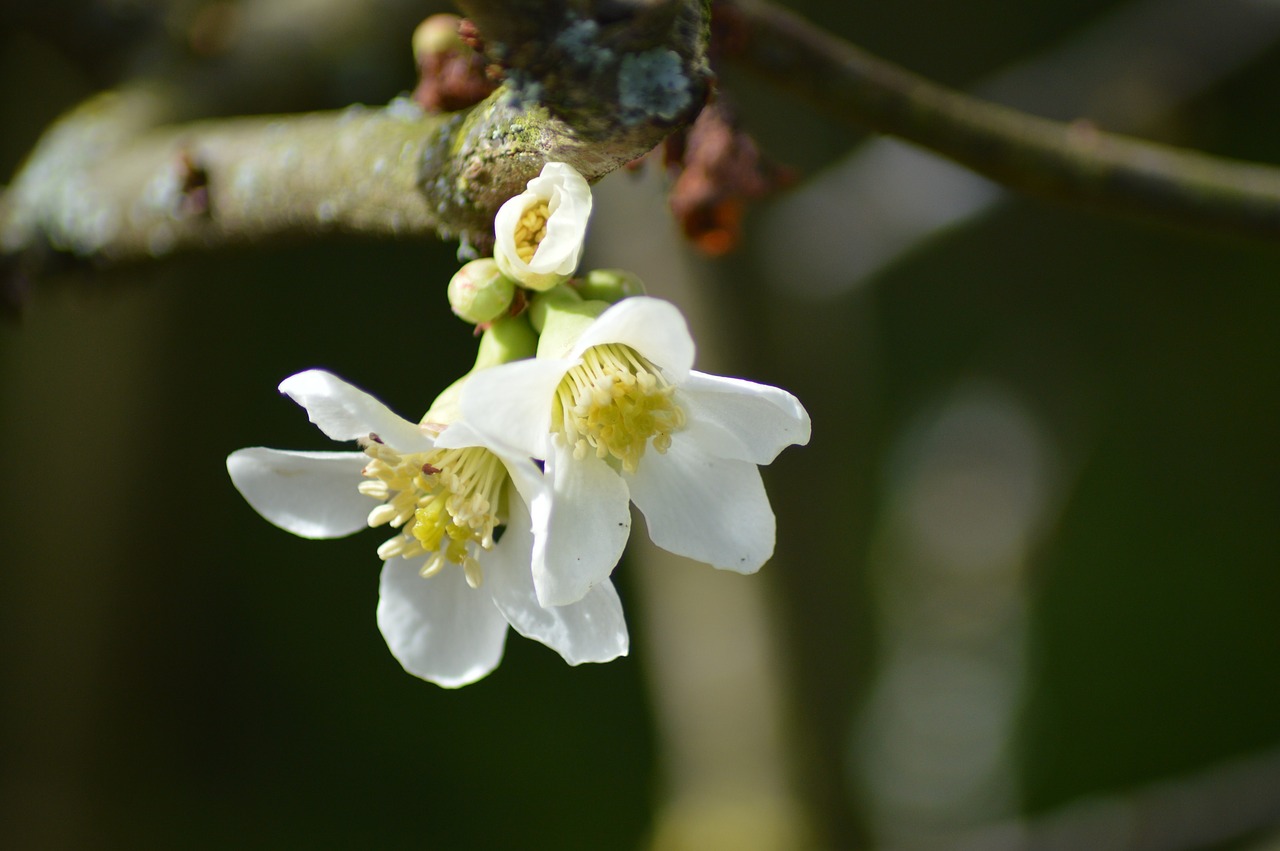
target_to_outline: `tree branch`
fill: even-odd
[[[166,87],[137,85],[93,98],[51,126],[0,203],[0,253],[13,255],[45,247],[102,262],[138,260],[187,249],[338,232],[407,236],[438,235],[485,243],[491,236],[493,214],[550,160],[570,162],[591,181],[640,156],[696,115],[706,97],[710,75],[706,58],[709,10],[701,0],[553,3],[536,0],[469,0],[461,4],[505,34],[503,20],[538,21],[532,30],[510,30],[520,42],[488,41],[490,54],[508,67],[509,82],[473,110],[444,117],[423,115],[411,104],[398,100],[383,109],[358,108],[299,116],[221,120],[166,126],[182,98]]]
[[[274,118],[245,118],[152,128],[152,119],[163,111],[165,98],[145,87],[103,95],[85,103],[53,125],[4,200],[7,209],[0,210],[0,247],[10,254],[42,241],[58,251],[109,262],[159,257],[177,250],[214,247],[274,237],[344,231],[384,235],[431,232],[438,222],[416,184],[424,141],[445,122],[412,110],[354,108],[341,112]]]
[[[506,68],[507,84],[435,143],[427,163],[427,193],[449,225],[472,235],[489,232],[494,211],[550,161],[568,162],[592,181],[641,156],[698,114],[707,96],[711,75],[706,53],[709,34],[709,6],[700,0],[599,0],[571,3],[560,0],[458,0],[458,5],[480,27],[488,57]]]
[[[784,85],[824,113],[844,121],[921,145],[1011,188],[1050,199],[1102,210],[1132,213],[1170,223],[1272,239],[1280,237],[1280,168],[1231,160],[1103,132],[1087,122],[1059,123],[973,98],[919,77],[822,31],[792,13],[760,0],[723,0],[717,7],[733,17],[732,59]]]

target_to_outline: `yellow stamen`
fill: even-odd
[[[549,207],[546,201],[539,201],[526,209],[520,217],[515,230],[515,239],[516,253],[525,263],[529,263],[536,252],[539,245],[546,236],[546,223],[550,215]]]
[[[479,549],[492,549],[507,472],[498,457],[484,448],[445,449],[402,455],[374,440],[362,441],[364,450],[371,460],[363,470],[366,480],[359,485],[360,492],[384,501],[370,512],[368,520],[370,526],[389,525],[402,531],[379,547],[378,554],[385,560],[398,556],[411,557],[428,554],[420,574],[426,577],[436,574],[448,563],[460,564],[471,587],[479,587],[484,578],[476,554]]]
[[[594,346],[585,352],[580,363],[568,371],[558,388],[553,427],[574,447],[574,456],[581,461],[592,451],[601,459],[613,459],[629,472],[635,472],[650,440],[655,450],[664,454],[671,445],[671,434],[685,425],[685,414],[673,399],[674,389],[654,366],[630,347],[622,344]]]

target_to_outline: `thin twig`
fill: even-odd
[[[956,92],[897,67],[827,33],[787,11],[762,0],[723,0],[722,6],[735,22],[732,58],[786,87],[831,117],[919,144],[1015,190],[1101,210],[1138,214],[1169,223],[1273,239],[1280,236],[1280,168],[1222,158],[1105,132],[1086,122],[1063,123],[1044,119]]]
[[[1189,774],[1167,778],[1122,792],[1083,800],[1041,816],[983,827],[938,846],[949,851],[1057,851],[1061,849],[1106,849],[1110,851],[1185,851],[1218,846],[1280,825],[1280,748],[1270,748]]]

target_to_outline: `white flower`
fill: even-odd
[[[540,602],[555,605],[576,601],[606,580],[625,546],[630,500],[643,512],[652,541],[668,551],[742,573],[756,572],[773,554],[776,524],[756,465],[769,463],[787,446],[809,441],[810,417],[795,397],[779,388],[693,371],[694,345],[682,315],[671,303],[647,297],[633,297],[609,307],[563,350],[498,366],[475,375],[463,389],[460,403],[464,418],[490,439],[511,446],[513,451],[544,459],[552,489],[530,501],[537,535],[532,573]],[[578,557],[564,557],[571,546]]]
[[[539,176],[528,182],[526,191],[504,203],[496,214],[494,258],[503,274],[525,287],[541,291],[551,288],[572,274],[579,263],[592,204],[590,187],[582,176],[569,164],[552,162],[545,164]]]
[[[326,371],[312,370],[289,377],[279,388],[307,410],[310,420],[334,441],[358,440],[365,451],[306,452],[253,448],[236,451],[226,461],[233,483],[253,508],[277,526],[305,538],[339,538],[365,527],[387,524],[399,531],[378,549],[384,561],[376,620],[393,654],[410,673],[449,688],[469,684],[491,672],[501,660],[508,626],[553,648],[571,664],[607,661],[627,652],[628,638],[618,597],[610,584],[601,583],[576,605],[542,608],[535,595],[530,566],[534,535],[525,499],[534,498],[541,485],[536,465],[492,453],[481,436],[463,423],[453,423],[433,437],[429,429],[401,419],[377,400]]]

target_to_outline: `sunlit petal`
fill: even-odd
[[[431,447],[431,440],[416,424],[408,422],[394,413],[379,400],[328,372],[321,370],[308,370],[289,377],[279,385],[279,390],[306,409],[310,420],[332,439],[342,441],[366,437],[371,433],[379,434],[383,442],[402,452],[428,451]]]
[[[768,465],[786,446],[807,444],[810,436],[810,418],[795,396],[774,386],[692,371],[679,389],[679,398],[688,420],[683,433],[705,451],[725,457]]]
[[[355,488],[361,480],[361,471],[368,459],[365,454],[358,452],[315,452],[287,451],[256,447],[236,451],[227,458],[226,464],[233,483],[251,507],[272,523],[299,536],[312,539],[341,537],[365,528],[372,502]]]
[[[632,499],[643,514],[652,540],[663,549],[722,568],[748,574],[757,571],[773,553],[775,542],[775,519],[755,463],[708,455],[690,441],[676,439],[660,463],[643,463],[635,474],[626,475]]]
[[[491,439],[532,457],[543,458],[547,451],[555,390],[568,366],[564,361],[544,359],[527,359],[497,366],[477,372],[468,379],[462,390],[460,404],[464,421]]]
[[[578,339],[569,356],[575,359],[592,346],[613,343],[623,344],[631,347],[664,371],[671,382],[679,385],[691,369],[695,355],[695,347],[684,317],[676,306],[664,300],[640,296],[625,299],[607,309]]]
[[[509,199],[499,208],[494,221],[495,234],[494,259],[504,275],[528,288],[544,291],[561,282],[575,270],[581,255],[592,204],[590,188],[585,180],[573,167],[563,163],[546,163],[538,177],[529,181],[524,192]]]
[[[552,493],[531,505],[536,535],[533,558],[533,577],[539,601],[544,605],[566,605],[582,600],[591,588],[607,579],[620,558],[630,533],[631,521],[627,485],[607,463],[593,456],[575,461],[571,448],[556,444],[546,464],[546,475],[551,479]]]
[[[454,688],[472,683],[490,673],[502,659],[508,624],[488,593],[468,587],[462,569],[452,565],[426,580],[418,574],[423,560],[394,558],[385,563],[381,576],[377,621],[391,652],[409,673],[448,688]]]
[[[557,607],[545,607],[539,603],[533,585],[529,559],[533,541],[529,515],[522,505],[512,511],[511,520],[500,546],[486,559],[484,589],[491,593],[495,603],[515,630],[525,636],[539,641],[556,650],[571,665],[587,662],[606,662],[627,653],[629,640],[620,601],[611,583],[607,579],[597,583],[578,603]]]

